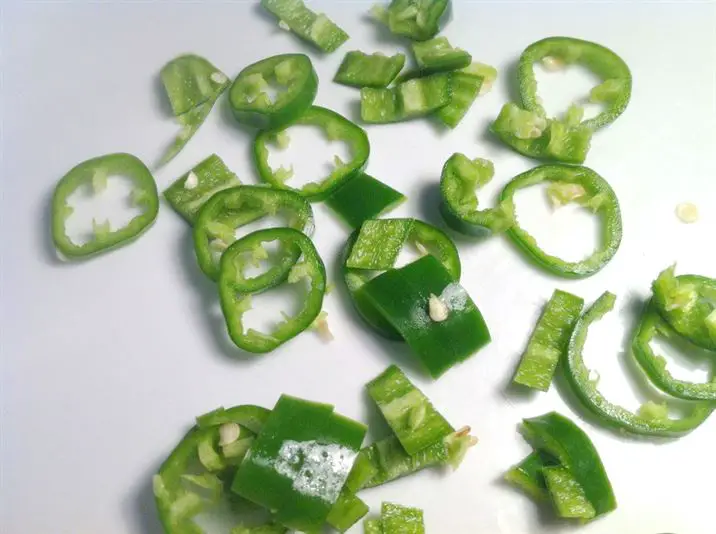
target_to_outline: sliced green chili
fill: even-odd
[[[232,340],[239,348],[252,353],[264,353],[272,351],[310,327],[321,311],[326,288],[326,275],[324,265],[311,240],[299,231],[291,228],[273,228],[254,232],[236,241],[222,254],[219,281],[219,294],[228,332]],[[246,256],[251,257],[255,250],[270,242],[279,242],[283,250],[291,251],[301,259],[291,267],[288,273],[288,283],[298,283],[307,277],[310,287],[301,311],[293,317],[287,317],[277,325],[271,333],[267,334],[251,329],[246,330],[243,324],[243,316],[251,307],[251,295],[273,287],[286,280],[285,264],[279,264],[266,272],[253,278],[247,278],[243,271],[246,266]]]
[[[56,249],[66,258],[78,259],[97,254],[127,243],[141,235],[156,219],[159,203],[156,183],[150,171],[138,158],[130,154],[118,153],[97,157],[78,164],[60,179],[53,193],[51,232]],[[93,220],[93,237],[83,244],[76,244],[67,234],[66,223],[74,210],[67,201],[78,189],[89,188],[97,195],[104,189],[110,176],[121,176],[132,181],[131,203],[143,211],[122,227],[112,231],[109,220],[102,222]]]
[[[332,193],[326,200],[326,205],[353,229],[360,228],[365,221],[376,218],[390,211],[406,200],[406,196],[382,182],[363,172],[357,172],[354,176]]]
[[[550,65],[560,67],[564,65],[577,64],[582,65],[602,79],[602,83],[591,91],[590,102],[606,104],[606,109],[593,118],[583,121],[582,125],[592,130],[608,125],[621,115],[628,105],[631,95],[632,79],[630,70],[621,58],[611,50],[596,43],[567,37],[550,37],[531,44],[521,55],[518,68],[519,88],[522,105],[526,110],[546,115],[537,93],[537,83],[534,70],[534,64],[539,61],[549,61]]]
[[[324,14],[318,14],[307,8],[302,0],[261,0],[261,5],[279,20],[279,26],[293,32],[302,39],[314,45],[323,52],[333,52],[349,39],[349,35]]]
[[[494,167],[491,161],[479,158],[471,160],[460,152],[452,155],[443,167],[440,186],[442,199],[441,208],[441,213],[448,226],[459,232],[471,235],[483,235],[503,232],[515,224],[514,208],[508,201],[501,201],[497,207],[479,210],[476,191],[483,187],[492,180],[494,173]]]
[[[652,285],[653,293],[653,302],[658,311],[677,333],[686,338],[696,345],[709,350],[716,350],[716,280],[701,276],[693,275],[687,275],[675,276],[675,265],[663,271]]]
[[[329,140],[334,141],[344,141],[348,146],[351,153],[351,160],[347,162],[337,161],[335,169],[327,176],[318,182],[311,182],[298,189],[292,188],[285,183],[278,170],[273,170],[269,164],[269,142],[288,128],[284,128],[278,132],[274,131],[259,132],[254,142],[254,157],[261,179],[276,188],[294,190],[312,202],[325,200],[355,173],[362,170],[366,163],[370,152],[370,147],[367,135],[363,129],[342,116],[328,109],[314,106],[291,125],[302,125],[317,126],[323,130]]]
[[[422,77],[411,79],[391,88],[380,89],[364,87],[361,91],[361,117],[364,122],[378,124],[404,121],[427,115],[449,104],[452,97],[452,83],[450,74],[438,73]]]
[[[534,451],[518,464],[512,467],[505,475],[505,480],[521,489],[534,500],[541,501],[548,499],[549,495],[543,473],[543,469],[549,465],[556,465],[556,460],[550,458],[546,455],[538,451]]]
[[[388,86],[398,75],[404,66],[406,58],[404,54],[398,53],[392,56],[387,56],[381,53],[368,54],[358,51],[352,51],[347,53],[334,78],[334,82],[345,85],[360,88],[364,87],[383,88]]]
[[[369,512],[369,508],[363,501],[353,494],[344,490],[339,497],[326,518],[326,522],[332,527],[342,533],[348,530]]]
[[[204,429],[222,425],[228,423],[236,423],[247,428],[255,434],[259,434],[270,414],[270,410],[262,407],[251,405],[242,405],[227,409],[220,407],[212,411],[197,417],[195,422],[199,428]]]
[[[422,42],[416,42],[412,43],[412,48],[418,68],[424,75],[439,72],[452,71],[464,68],[470,65],[472,58],[469,53],[461,49],[452,47],[449,41],[446,37],[438,37]]]
[[[390,503],[383,502],[381,509],[381,521],[383,534],[425,534],[423,516],[423,511],[417,508],[412,508]]]
[[[690,412],[681,418],[673,419],[669,417],[666,405],[649,402],[642,406],[637,413],[631,412],[618,405],[611,403],[598,391],[597,386],[590,378],[590,371],[584,363],[582,352],[587,338],[589,326],[614,308],[616,296],[606,291],[580,318],[573,331],[564,365],[568,380],[580,401],[604,423],[633,433],[669,437],[677,437],[687,433],[699,426],[710,415],[714,408],[712,403],[703,402],[693,403]]]
[[[587,498],[583,488],[574,478],[569,470],[559,466],[543,467],[543,475],[558,516],[565,518],[591,519],[595,517],[596,513],[593,505]]]
[[[450,128],[455,128],[462,120],[469,110],[475,100],[481,93],[484,83],[484,78],[461,71],[456,71],[451,74],[451,82],[452,96],[450,102],[436,111],[436,117],[446,126]]]
[[[267,216],[286,216],[285,225],[311,236],[314,228],[313,215],[310,205],[300,196],[290,191],[283,191],[255,186],[239,186],[217,193],[208,200],[199,212],[195,220],[193,232],[196,256],[200,267],[205,274],[214,280],[218,279],[221,254],[236,240],[236,230],[247,224]],[[298,258],[296,250],[282,250],[278,265],[265,274],[263,280],[257,280],[257,287],[264,287],[266,280],[271,279],[281,283],[281,273],[286,274]],[[267,258],[263,250],[257,250],[255,255],[249,259],[255,262]]]
[[[372,519],[364,521],[364,534],[383,534],[382,523],[380,519]]]
[[[598,215],[602,224],[601,233],[601,242],[596,250],[588,257],[580,261],[570,262],[551,255],[539,248],[533,236],[520,227],[517,222],[507,230],[507,236],[537,264],[553,274],[570,278],[581,278],[589,276],[601,270],[615,255],[621,243],[622,233],[622,219],[618,201],[614,192],[608,183],[594,171],[586,167],[581,167],[553,164],[540,166],[519,175],[507,184],[500,196],[500,203],[505,205],[509,212],[515,213],[514,195],[520,189],[545,182],[552,183],[574,184],[582,188],[584,192],[577,201],[581,204],[590,208]]]
[[[377,219],[365,221],[362,225],[355,242],[351,248],[350,253],[345,262],[346,267],[350,269],[375,270],[388,270],[394,266],[402,249],[412,230],[414,223],[413,219]]]
[[[543,391],[548,390],[560,359],[567,349],[572,331],[581,314],[584,304],[584,299],[563,291],[555,290],[550,300],[546,305],[529,341],[513,379],[515,383]]]
[[[377,19],[387,25],[393,34],[406,37],[415,41],[424,41],[433,37],[439,32],[439,22],[450,2],[449,0],[392,0],[387,9],[380,6],[374,8],[373,12]]]

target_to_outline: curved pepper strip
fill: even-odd
[[[388,227],[396,222],[405,224],[408,228],[407,232],[401,235],[400,246],[394,253],[393,262],[405,243],[410,243],[422,254],[432,254],[436,256],[450,273],[454,280],[459,280],[461,272],[460,258],[456,246],[449,237],[441,230],[421,221],[414,219],[380,219],[375,221],[381,226]],[[372,274],[366,270],[347,267],[347,261],[352,255],[354,246],[363,230],[354,232],[349,238],[343,252],[343,277],[352,299],[354,305],[359,314],[373,329],[386,338],[396,340],[402,340],[402,336],[387,321],[364,297],[358,290],[371,279]],[[376,233],[375,237],[366,241],[368,250],[381,251],[386,248],[386,238],[392,241],[391,236],[386,236],[382,233]],[[364,225],[371,222],[367,220]],[[370,223],[368,227],[375,226]]]
[[[292,192],[256,186],[238,186],[215,194],[204,205],[196,217],[193,232],[196,256],[201,270],[213,280],[218,280],[220,255],[236,240],[236,230],[240,227],[266,216],[284,215],[286,226],[299,230],[308,235],[312,235],[314,228],[313,214],[310,205],[300,196]],[[251,279],[256,289],[281,283],[298,258],[296,250],[283,249],[280,256],[273,267],[263,274]],[[257,249],[254,255],[245,259],[244,266],[269,258],[265,251]]]
[[[508,237],[538,265],[551,273],[568,278],[581,278],[590,276],[603,268],[611,260],[618,250],[622,240],[622,219],[618,201],[614,192],[608,183],[594,171],[586,167],[581,167],[553,164],[540,166],[519,175],[507,184],[500,196],[500,201],[508,212],[515,213],[514,195],[520,189],[545,182],[577,185],[583,193],[578,199],[579,203],[592,209],[599,217],[602,224],[600,245],[588,258],[574,262],[565,261],[542,250],[531,235],[519,226],[518,220],[507,231]]]
[[[531,44],[521,55],[518,68],[519,89],[522,105],[526,110],[545,115],[545,111],[537,94],[537,83],[534,71],[534,63],[546,59],[556,66],[575,64],[583,65],[602,79],[602,83],[591,91],[590,102],[606,104],[606,109],[593,118],[583,121],[582,125],[592,130],[596,130],[613,122],[624,112],[630,100],[632,84],[632,78],[629,68],[619,56],[608,48],[592,42],[566,37],[550,37]]]
[[[324,264],[310,239],[299,231],[289,228],[273,228],[254,232],[238,240],[222,254],[219,281],[219,295],[229,335],[234,343],[243,350],[253,353],[266,353],[274,350],[310,327],[321,311],[326,288],[326,276]],[[286,317],[269,335],[252,329],[245,330],[242,317],[251,306],[251,295],[271,288],[284,281],[285,265],[280,265],[255,278],[247,280],[243,273],[246,255],[250,255],[264,243],[278,241],[284,250],[291,250],[300,260],[289,269],[287,281],[291,284],[301,282],[304,278],[308,278],[310,286],[301,310],[294,317]],[[280,270],[280,276],[273,274],[267,278],[267,275],[276,269]],[[263,287],[256,280],[269,278]]]
[[[280,175],[280,170],[273,170],[269,164],[269,142],[289,127],[274,131],[260,132],[254,140],[254,158],[261,179],[275,188],[294,191],[304,197],[311,202],[323,201],[327,198],[355,173],[363,169],[368,159],[370,152],[370,147],[367,135],[363,129],[339,114],[325,108],[313,106],[290,126],[301,125],[316,126],[322,129],[330,141],[341,141],[347,144],[351,153],[351,160],[347,162],[337,161],[335,169],[327,176],[318,182],[310,182],[298,190],[287,185]]]
[[[440,186],[442,199],[441,206],[441,213],[446,223],[453,229],[464,234],[481,236],[503,232],[515,224],[514,209],[509,202],[502,201],[498,207],[479,210],[476,191],[483,187],[492,180],[494,173],[494,166],[491,161],[479,158],[472,160],[459,152],[449,157],[442,170]]]
[[[87,257],[127,243],[141,235],[155,221],[158,211],[159,203],[156,183],[149,169],[135,156],[123,153],[118,153],[93,158],[77,165],[61,178],[54,190],[52,202],[52,220],[51,227],[53,240],[57,251],[67,258],[78,259]],[[133,205],[142,209],[142,213],[136,216],[122,228],[112,230],[108,220],[104,222],[93,221],[93,237],[83,244],[75,244],[66,233],[66,222],[74,211],[67,201],[79,188],[91,188],[94,194],[99,194],[106,188],[108,176],[118,175],[129,179],[132,183],[131,201]]]
[[[314,45],[324,52],[333,52],[343,44],[349,37],[347,33],[339,27],[324,14],[318,14],[307,8],[302,0],[261,0],[261,5],[279,20],[279,26],[293,32],[302,39]]]
[[[693,275],[687,275],[675,276],[675,265],[663,271],[652,285],[653,293],[653,304],[662,316],[676,332],[698,346],[709,350],[716,351],[716,280],[701,276]]]
[[[590,372],[584,362],[582,352],[587,338],[589,326],[613,309],[616,298],[614,294],[606,292],[592,305],[578,321],[573,331],[564,365],[567,378],[577,396],[586,407],[598,417],[601,422],[637,434],[671,437],[677,437],[688,433],[705,421],[714,409],[714,404],[704,402],[692,403],[693,407],[689,414],[678,419],[669,418],[666,406],[648,402],[636,413],[631,412],[620,406],[610,402],[599,392],[596,385],[589,377]]]
[[[318,79],[310,58],[303,54],[283,54],[267,58],[250,65],[241,71],[232,84],[229,94],[229,100],[232,112],[237,121],[261,129],[276,129],[291,123],[300,118],[312,105],[316,96],[318,85]],[[269,82],[274,82],[283,88],[272,101],[268,92]]]
[[[667,368],[667,361],[661,356],[656,355],[649,344],[655,336],[660,336],[666,339],[673,339],[679,336],[650,304],[643,314],[637,331],[632,342],[632,350],[635,358],[652,383],[664,392],[674,397],[689,400],[695,400],[716,401],[716,379],[703,383],[696,383],[677,379],[673,377]]]

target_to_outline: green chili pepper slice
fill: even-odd
[[[390,211],[406,200],[406,196],[386,184],[363,172],[358,172],[326,199],[326,204],[336,215],[353,229],[360,228],[362,224],[368,220],[376,218]]]
[[[459,280],[461,269],[460,261],[457,249],[451,239],[441,230],[421,221],[414,219],[381,219],[374,221],[365,221],[364,226],[371,229],[379,228],[374,232],[370,232],[374,239],[363,238],[367,248],[366,253],[372,250],[378,253],[386,246],[385,239],[394,244],[397,240],[402,240],[403,244],[410,243],[422,254],[434,254],[443,264],[455,280]],[[401,336],[395,329],[364,297],[358,290],[371,279],[372,273],[365,269],[351,269],[346,263],[349,257],[353,256],[353,249],[362,232],[362,226],[360,231],[354,232],[349,238],[343,253],[343,277],[357,311],[360,315],[372,328],[385,337],[396,340],[402,340]],[[410,229],[403,240],[402,230],[400,236],[387,235],[381,228],[391,228],[402,229],[405,225]]]
[[[397,366],[392,365],[366,386],[369,394],[376,404],[408,455],[412,455],[443,439],[455,430],[447,421],[433,406],[425,395],[417,388],[411,382]]]
[[[536,501],[543,501],[549,498],[549,494],[543,472],[544,468],[551,465],[558,465],[557,461],[551,458],[547,455],[538,451],[534,451],[519,463],[511,468],[505,475],[505,480],[519,488]]]
[[[666,393],[677,398],[696,401],[701,400],[716,401],[716,381],[712,378],[710,382],[698,383],[681,380],[674,378],[667,368],[667,361],[661,356],[656,355],[650,345],[651,340],[658,336],[670,340],[685,339],[680,337],[650,304],[641,316],[640,324],[632,342],[632,351],[637,362],[653,384]]]
[[[219,426],[228,423],[236,423],[248,429],[255,434],[259,434],[270,414],[270,410],[262,407],[251,405],[242,405],[227,409],[220,407],[212,411],[197,417],[196,422],[198,428],[203,429]]]
[[[379,89],[366,87],[361,89],[361,117],[364,122],[375,124],[383,124],[404,121],[428,115],[450,103],[452,96],[452,81],[451,74],[439,73],[407,80],[392,88]]]
[[[332,527],[342,533],[347,531],[369,512],[368,506],[359,498],[353,494],[344,490],[341,494],[326,518],[326,522]]]
[[[508,201],[501,201],[497,207],[479,210],[476,191],[483,187],[492,180],[494,173],[494,166],[491,161],[479,158],[472,160],[460,153],[455,153],[448,159],[442,170],[440,186],[442,199],[441,206],[441,213],[446,223],[453,229],[464,234],[480,236],[503,232],[515,224],[514,209]]]
[[[302,39],[312,44],[324,52],[333,52],[349,39],[348,34],[339,27],[324,14],[318,14],[307,8],[302,0],[261,0],[261,5],[279,20],[280,26],[293,32]]]
[[[550,300],[546,305],[529,341],[513,379],[514,383],[543,391],[548,390],[560,359],[566,351],[574,327],[581,314],[584,304],[583,299],[567,292],[555,290]]]
[[[416,61],[418,69],[425,75],[439,72],[452,71],[464,68],[470,65],[472,61],[471,55],[467,52],[461,49],[452,47],[449,41],[446,37],[438,37],[422,42],[416,42],[412,43],[412,48]]]
[[[312,105],[316,96],[318,85],[318,79],[310,58],[303,54],[283,54],[267,58],[250,65],[241,71],[232,84],[229,94],[229,100],[233,114],[237,121],[261,129],[275,129],[290,124],[302,116]],[[269,82],[275,82],[283,89],[272,102],[268,92]]]
[[[595,251],[586,259],[574,262],[566,261],[546,253],[537,244],[533,237],[516,223],[506,231],[509,238],[538,265],[551,273],[568,278],[581,278],[590,276],[600,270],[611,260],[618,250],[622,240],[622,219],[618,201],[614,192],[608,183],[594,171],[586,167],[581,167],[554,164],[540,166],[519,175],[507,184],[500,196],[500,203],[506,206],[506,211],[515,213],[514,194],[520,189],[545,182],[575,185],[580,188],[580,195],[576,200],[581,204],[592,209],[599,217],[602,224],[601,243]]]
[[[446,126],[453,129],[461,122],[480,93],[483,83],[483,78],[457,71],[451,74],[452,97],[449,103],[436,111],[436,117]]]
[[[714,409],[714,404],[705,402],[692,403],[692,408],[688,414],[678,419],[669,418],[666,405],[649,402],[643,405],[636,414],[610,402],[598,391],[596,384],[589,377],[589,370],[584,362],[582,352],[587,338],[589,326],[614,308],[616,296],[606,291],[585,313],[578,321],[573,331],[564,364],[567,378],[577,396],[585,406],[606,424],[637,434],[651,435],[667,437],[677,437],[693,430],[706,420]]]
[[[221,305],[230,337],[239,348],[251,353],[264,353],[272,351],[310,327],[321,311],[326,288],[326,276],[324,264],[310,239],[299,231],[291,228],[272,228],[254,232],[234,242],[221,257],[220,273],[218,282]],[[251,295],[276,286],[286,280],[291,284],[301,282],[304,278],[308,279],[310,287],[301,311],[295,317],[287,317],[275,327],[274,331],[269,334],[262,333],[252,329],[246,330],[243,324],[243,316],[251,306]],[[251,256],[258,247],[263,248],[263,244],[278,241],[283,250],[292,252],[294,256],[302,258],[291,267],[286,276],[285,262],[282,262],[264,273],[253,278],[247,278],[243,272],[247,262],[246,258]]]
[[[382,523],[380,519],[370,519],[372,520],[367,520],[363,522],[364,530],[364,534],[383,534]]]
[[[595,517],[596,512],[590,501],[586,497],[583,487],[575,480],[569,470],[559,466],[543,467],[543,475],[548,489],[557,513],[561,518],[575,518],[587,520]]]
[[[159,203],[156,183],[149,169],[135,156],[123,153],[118,153],[97,157],[78,164],[60,179],[53,193],[51,231],[56,250],[67,258],[78,259],[97,254],[127,243],[141,235],[156,219]],[[96,194],[101,193],[106,186],[108,177],[115,175],[130,179],[132,183],[131,202],[134,206],[141,208],[142,212],[123,227],[112,230],[109,221],[99,222],[93,220],[93,237],[83,244],[77,244],[67,235],[66,222],[74,211],[67,201],[78,189],[89,188]]]
[[[534,63],[549,58],[553,64],[561,65],[580,64],[587,68],[602,79],[602,83],[593,89],[590,95],[591,102],[606,104],[606,109],[593,118],[583,121],[582,125],[591,130],[596,130],[613,122],[624,112],[630,100],[632,84],[632,78],[629,68],[619,56],[608,48],[592,42],[566,37],[550,37],[531,44],[521,55],[518,68],[519,88],[522,105],[526,110],[545,115],[545,111],[537,96],[537,83],[534,71]]]
[[[423,41],[433,38],[439,31],[439,23],[450,2],[449,0],[392,0],[387,10],[381,6],[374,8],[373,12],[377,19],[387,25],[393,34],[406,37],[415,41]]]
[[[164,197],[176,212],[180,214],[189,224],[193,224],[201,207],[217,192],[242,184],[237,176],[227,167],[219,156],[212,154],[179,178],[163,192]]]
[[[368,160],[370,149],[368,138],[364,130],[344,117],[328,109],[314,106],[291,125],[302,125],[317,126],[324,131],[328,139],[332,141],[337,140],[347,143],[351,152],[351,160],[347,162],[338,161],[334,170],[319,182],[312,182],[305,185],[300,189],[294,189],[287,185],[280,175],[279,171],[271,169],[268,161],[269,155],[268,145],[271,140],[285,131],[287,127],[277,131],[267,131],[259,133],[254,142],[254,157],[261,179],[275,188],[293,190],[312,202],[321,201],[326,199],[355,173],[362,170]]]
[[[396,262],[405,242],[410,234],[414,224],[412,219],[378,219],[365,221],[362,225],[355,241],[345,262],[346,267],[350,269],[373,270],[387,270],[392,268]]]
[[[364,87],[385,88],[396,78],[404,66],[406,58],[404,54],[398,53],[392,56],[387,56],[381,53],[367,54],[360,51],[351,51],[346,54],[335,76],[333,81],[343,85],[360,88]]]
[[[687,275],[675,276],[675,265],[663,271],[653,283],[653,302],[658,311],[677,333],[686,338],[696,345],[709,350],[716,350],[716,280],[696,275]]]
[[[421,509],[402,506],[397,504],[383,502],[381,509],[381,522],[383,534],[425,534],[423,515],[423,511]]]
[[[263,217],[281,215],[286,217],[285,225],[309,235],[313,233],[314,226],[313,215],[310,205],[300,196],[290,191],[283,191],[256,186],[238,186],[214,194],[202,207],[195,220],[193,232],[196,256],[201,270],[213,280],[217,280],[219,275],[219,262],[222,254],[236,239],[236,229]],[[264,287],[266,281],[270,279],[280,284],[282,276],[288,272],[298,258],[296,249],[282,249],[280,257],[277,261],[277,265],[257,281],[257,287]],[[250,258],[256,261],[267,258],[261,250],[257,250],[258,257]]]

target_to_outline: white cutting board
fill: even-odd
[[[424,508],[429,534],[513,534],[559,532],[713,534],[716,419],[681,440],[657,443],[618,436],[582,420],[555,391],[530,397],[511,396],[504,390],[542,306],[556,286],[577,293],[590,302],[607,289],[619,294],[621,310],[596,325],[588,343],[587,360],[601,373],[605,394],[635,410],[639,403],[622,363],[634,309],[660,270],[678,259],[679,271],[715,276],[713,245],[716,226],[716,7],[713,2],[456,2],[444,34],[479,60],[499,67],[500,77],[492,93],[480,99],[457,130],[445,133],[427,121],[367,128],[373,150],[367,171],[405,193],[410,199],[394,213],[440,224],[435,190],[442,163],[455,151],[495,160],[496,182],[480,198],[488,205],[507,179],[535,165],[484,135],[516,81],[509,68],[528,44],[546,36],[568,35],[596,41],[617,50],[633,71],[634,87],[630,108],[612,126],[596,134],[586,163],[611,182],[621,202],[625,229],[621,250],[605,270],[584,281],[558,280],[528,265],[504,237],[480,243],[457,237],[463,264],[463,283],[487,318],[495,341],[469,361],[434,383],[421,373],[404,347],[380,339],[361,324],[341,290],[330,294],[325,302],[336,341],[327,345],[308,332],[268,357],[241,357],[225,339],[221,319],[215,316],[215,290],[196,267],[186,224],[163,203],[155,226],[133,245],[84,263],[63,266],[56,261],[48,238],[49,197],[57,180],[77,162],[105,153],[127,151],[152,164],[178,129],[168,116],[156,76],[163,63],[184,51],[203,55],[232,77],[247,64],[276,53],[309,50],[256,9],[258,2],[2,2],[2,102],[1,239],[2,456],[0,530],[4,534],[159,534],[151,490],[151,476],[197,415],[219,406],[253,403],[271,407],[282,392],[335,404],[340,412],[359,419],[378,421],[361,387],[391,363],[399,363],[454,425],[470,424],[481,441],[454,475],[427,472],[362,494],[375,511],[383,499]],[[596,442],[620,503],[617,511],[583,528],[554,521],[523,495],[500,482],[501,474],[530,450],[515,431],[519,420],[555,409],[578,422]],[[323,57],[310,50],[321,80],[317,103],[353,117],[359,92],[330,82],[346,50],[391,52],[403,47],[364,18],[371,2],[314,2],[353,36],[338,53]],[[161,190],[206,155],[215,152],[248,184],[257,180],[249,155],[251,135],[234,125],[222,101],[181,155],[155,175]],[[520,201],[522,220],[551,251],[573,253],[588,250],[596,233],[588,218],[571,209],[551,215],[538,191]],[[336,283],[336,257],[348,233],[322,205],[316,205],[316,243]],[[559,74],[544,85],[546,102],[563,103],[586,78]],[[684,225],[674,217],[674,207],[681,201],[697,202],[703,215],[696,225]],[[304,150],[296,159],[298,168],[321,151]],[[704,377],[704,367],[685,375]]]

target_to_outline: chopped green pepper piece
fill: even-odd
[[[367,270],[387,270],[393,268],[403,246],[412,231],[413,219],[376,219],[365,221],[362,225],[355,242],[351,248],[350,254],[347,258],[345,264],[347,268]]]
[[[349,39],[348,34],[339,27],[324,14],[317,14],[305,6],[304,0],[261,0],[261,5],[268,11],[280,20],[279,24],[284,25],[302,39],[314,45],[323,52],[333,52]]]
[[[479,158],[472,160],[459,152],[451,156],[443,167],[440,186],[442,199],[441,208],[441,213],[448,226],[461,233],[481,236],[486,234],[501,233],[515,224],[514,209],[509,202],[502,201],[497,207],[479,210],[476,191],[483,187],[492,180],[494,173],[494,167],[491,161]]]
[[[534,63],[548,59],[558,64],[580,64],[587,68],[603,80],[602,84],[594,88],[590,96],[592,102],[604,102],[608,107],[594,118],[583,121],[582,125],[591,130],[596,130],[611,123],[623,113],[629,102],[631,94],[632,78],[628,67],[620,57],[608,48],[592,42],[566,37],[550,37],[531,44],[521,55],[518,68],[519,87],[522,106],[527,110],[546,115],[537,93],[537,83],[534,71]]]
[[[175,116],[177,120],[182,126],[181,131],[162,157],[161,164],[167,163],[176,156],[201,126],[218,98],[226,89],[229,85],[230,81],[227,76],[207,60],[199,56],[190,54],[177,57],[165,65],[161,71],[161,78]]]
[[[364,521],[364,534],[383,534],[382,523],[380,519],[373,519]]]
[[[330,208],[346,223],[354,229],[359,228],[367,220],[376,218],[393,209],[405,201],[406,197],[395,189],[363,172],[358,172],[326,199],[326,205]]]
[[[577,396],[585,406],[606,424],[637,434],[651,435],[667,437],[677,437],[685,434],[697,427],[709,416],[714,409],[713,403],[703,402],[693,403],[689,413],[677,419],[669,418],[666,406],[651,402],[647,403],[636,413],[631,412],[618,405],[611,403],[598,391],[597,386],[589,377],[590,372],[584,362],[582,353],[588,333],[589,326],[614,308],[616,296],[606,291],[580,318],[573,331],[564,365],[567,378]]]
[[[399,122],[427,115],[449,104],[452,97],[452,83],[450,74],[438,73],[422,77],[411,79],[391,88],[379,89],[365,87],[361,89],[361,117],[364,122],[377,124]]]
[[[229,93],[229,100],[233,114],[237,121],[262,129],[275,129],[290,124],[306,112],[312,105],[316,96],[318,85],[318,79],[310,58],[303,54],[282,54],[263,59],[243,69],[235,79]],[[272,102],[267,91],[271,79],[283,88]]]
[[[368,54],[358,51],[352,51],[347,53],[334,78],[334,82],[345,85],[360,88],[364,87],[383,88],[388,86],[398,75],[404,66],[406,58],[404,54],[398,53],[390,57],[380,53]]]
[[[653,302],[659,312],[675,331],[698,346],[710,350],[716,350],[716,280],[696,275],[687,275],[675,276],[675,265],[663,271],[653,283]]]
[[[195,219],[193,232],[196,256],[200,267],[205,274],[214,280],[218,279],[221,253],[236,240],[236,229],[266,216],[286,215],[285,225],[311,236],[314,227],[313,214],[310,205],[300,196],[290,191],[283,191],[256,186],[238,186],[215,194],[204,205]],[[280,283],[298,258],[296,249],[282,249],[278,264],[263,275],[252,280],[256,281],[258,287],[265,287],[267,279]],[[253,256],[245,261],[246,266],[255,258]]]
[[[538,501],[546,500],[549,496],[543,472],[544,468],[549,465],[555,465],[556,461],[537,451],[534,451],[518,464],[512,467],[505,475],[505,480],[521,489],[532,498]]]
[[[455,128],[462,120],[469,110],[476,98],[480,95],[485,82],[482,77],[473,75],[462,71],[456,71],[451,74],[451,81],[452,97],[449,103],[436,111],[436,117],[446,126],[450,128]]]
[[[548,390],[560,359],[567,349],[572,331],[581,314],[584,304],[584,299],[563,291],[555,290],[550,300],[546,305],[529,341],[516,372],[513,382],[532,388],[544,391]]]
[[[439,72],[452,71],[464,68],[470,65],[472,58],[468,52],[458,48],[453,48],[446,37],[437,37],[427,41],[412,43],[412,48],[418,68],[424,76],[425,75]]]
[[[386,420],[407,453],[413,455],[435,443],[441,441],[448,435],[454,432],[453,428],[433,406],[424,394],[410,382],[403,372],[397,366],[393,365],[367,385],[368,393],[378,406]]]
[[[326,522],[332,527],[342,533],[348,530],[369,512],[368,506],[360,499],[352,493],[344,490],[326,518]]]
[[[568,518],[591,519],[595,517],[596,512],[590,501],[586,497],[583,487],[574,479],[569,470],[559,466],[543,467],[543,473],[545,481],[557,513],[561,518]]]
[[[217,192],[240,185],[240,181],[234,173],[229,170],[221,159],[216,154],[212,154],[174,182],[163,194],[174,210],[182,216],[188,222],[192,225],[202,206]]]
[[[66,258],[78,259],[97,254],[127,243],[140,236],[156,219],[159,203],[156,183],[149,169],[135,156],[123,153],[118,153],[97,157],[78,164],[62,177],[56,186],[53,194],[51,232],[56,249]],[[132,181],[131,201],[143,211],[123,227],[112,231],[109,221],[102,223],[94,222],[94,236],[84,244],[76,244],[66,233],[66,222],[74,211],[68,202],[69,197],[80,188],[88,187],[101,192],[102,188],[97,183],[106,183],[107,178],[113,175],[121,176]]]
[[[262,431],[257,437],[249,455],[245,458],[238,470],[232,484],[232,491],[253,502],[274,511],[276,521],[289,528],[309,533],[318,532],[338,499],[366,431],[366,426],[334,413],[333,406],[315,403],[283,395],[276,404]]]
[[[392,0],[383,16],[380,17],[382,22],[386,23],[392,33],[396,35],[403,36],[415,41],[424,41],[435,36],[439,30],[439,22],[449,3],[449,0]]]
[[[268,353],[293,338],[311,326],[321,311],[326,288],[326,275],[324,265],[311,240],[299,231],[291,228],[273,228],[254,232],[236,241],[222,256],[219,280],[219,294],[228,332],[232,340],[239,348],[252,353]],[[261,333],[253,329],[246,330],[243,324],[243,316],[251,306],[251,295],[276,286],[286,280],[286,270],[283,262],[257,277],[247,279],[244,275],[245,255],[264,243],[278,241],[282,249],[297,252],[302,259],[288,271],[288,283],[294,283],[305,277],[309,279],[310,287],[301,311],[293,317],[287,318],[278,324],[270,334]]]
[[[370,151],[368,138],[364,130],[344,117],[328,109],[313,106],[291,125],[301,125],[318,126],[324,131],[329,139],[342,141],[348,144],[351,152],[351,160],[345,163],[339,162],[331,173],[319,182],[312,182],[305,185],[300,189],[294,189],[287,185],[277,176],[277,172],[271,168],[268,161],[269,155],[268,145],[270,140],[280,132],[260,132],[254,142],[254,157],[261,179],[275,188],[295,191],[311,202],[321,201],[327,198],[357,172],[361,171],[366,164]]]
[[[403,337],[433,378],[437,378],[455,365],[467,359],[491,341],[489,331],[480,312],[465,290],[437,258],[427,255],[402,268],[390,270],[369,281],[358,290],[361,294]]]
[[[228,423],[236,423],[247,428],[254,433],[257,434],[261,431],[271,411],[262,407],[251,405],[243,405],[227,409],[220,407],[196,418],[196,424],[200,429],[204,429],[222,425]]]
[[[556,183],[576,184],[584,188],[586,196],[579,198],[580,203],[591,208],[600,218],[602,225],[600,245],[590,256],[580,261],[570,262],[548,254],[540,249],[533,237],[516,223],[506,231],[509,238],[537,264],[551,273],[568,278],[581,278],[590,276],[603,268],[615,255],[621,243],[622,233],[622,220],[618,201],[614,192],[608,183],[594,171],[586,167],[582,167],[553,164],[540,166],[519,175],[507,184],[500,196],[500,203],[505,205],[508,211],[515,213],[514,196],[519,189],[539,184],[543,182]]]
[[[391,503],[383,503],[381,509],[381,519],[383,534],[425,534],[422,509],[406,507]]]

